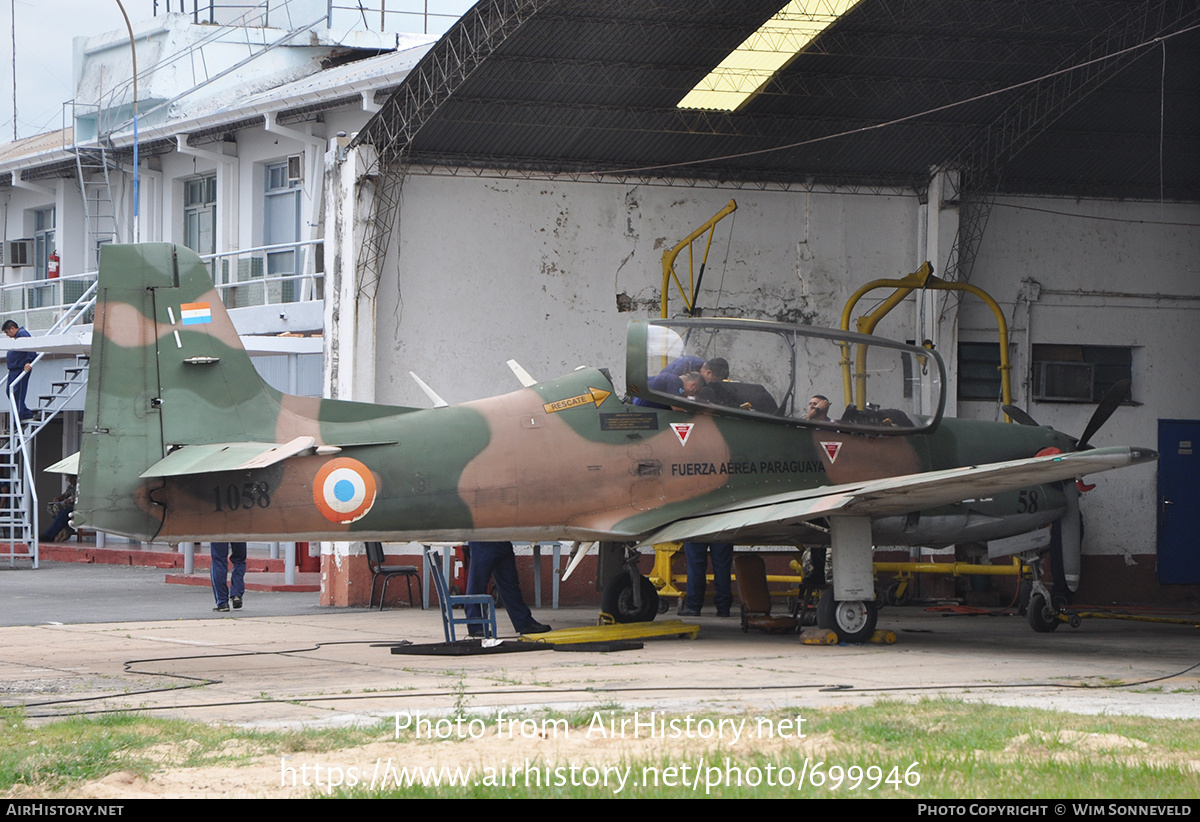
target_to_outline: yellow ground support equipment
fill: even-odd
[[[700,626],[676,620],[633,623],[613,623],[611,616],[601,613],[602,624],[592,627],[583,627],[563,629],[541,634],[522,636],[520,641],[553,644],[573,644],[592,643],[674,636],[695,639],[698,635]]]

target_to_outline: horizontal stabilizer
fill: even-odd
[[[141,478],[162,477],[264,468],[314,448],[315,442],[314,437],[302,436],[283,444],[249,442],[225,443],[185,446],[175,450],[141,474]]]
[[[44,473],[54,473],[72,475],[78,475],[79,471],[79,452],[66,457],[50,466],[44,469]]]

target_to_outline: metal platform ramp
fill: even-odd
[[[701,630],[699,625],[685,623],[679,619],[657,622],[621,623],[563,629],[541,634],[523,635],[520,641],[561,645],[627,641],[660,637],[684,637],[695,640]]]

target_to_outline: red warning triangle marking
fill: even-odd
[[[828,442],[822,441],[820,444],[828,455],[830,463],[834,463],[839,453],[842,446],[842,442]]]
[[[694,426],[694,423],[669,423],[681,445],[685,446],[687,441]]]

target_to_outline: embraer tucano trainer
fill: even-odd
[[[105,246],[101,268],[82,446],[75,524],[143,540],[610,540],[640,546],[679,540],[831,546],[835,630],[845,639],[862,639],[874,629],[872,544],[936,545],[1009,536],[1053,522],[1069,508],[1062,481],[1157,458],[1148,448],[1082,448],[1075,438],[1045,427],[943,419],[945,368],[937,352],[861,335],[785,324],[723,319],[633,321],[629,326],[626,400],[603,369],[587,368],[509,394],[453,406],[418,409],[283,395],[263,383],[242,347],[202,261],[185,247],[150,244]],[[632,565],[612,583],[631,597],[634,614],[654,615],[654,589]],[[831,397],[828,411],[809,414],[813,395]],[[729,378],[714,377],[711,364],[721,358]]]

